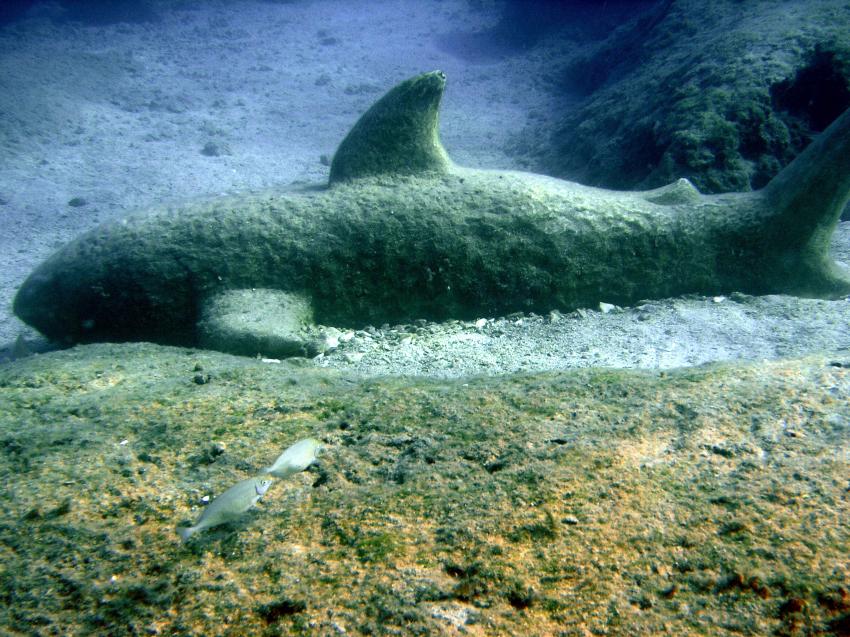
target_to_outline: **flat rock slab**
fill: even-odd
[[[87,346],[24,359],[0,368],[0,486],[5,514],[0,530],[0,632],[42,634],[174,634],[197,635],[335,634],[614,635],[848,634],[850,609],[850,354],[652,373],[606,369],[446,381],[396,378],[364,379],[314,367],[298,359],[279,364],[202,351],[137,344]],[[202,500],[259,471],[293,441],[318,436],[328,447],[309,471],[274,483],[261,504],[237,523],[202,533],[182,546],[173,528],[198,516]]]

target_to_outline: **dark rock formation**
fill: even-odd
[[[591,51],[546,74],[569,100],[568,112],[542,130],[530,131],[531,136],[542,141],[546,149],[536,156],[537,166],[547,173],[596,185],[615,188],[654,187],[681,177],[689,178],[703,193],[760,189],[850,104],[850,5],[839,1],[800,2],[667,0],[617,31]],[[524,151],[533,155],[538,151],[525,145]]]

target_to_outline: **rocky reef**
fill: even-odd
[[[835,0],[778,3],[764,0],[744,3],[730,0],[703,4],[694,0],[665,0],[619,29],[589,52],[572,55],[569,42],[550,44],[547,55],[554,57],[543,76],[566,101],[561,118],[539,120],[517,144],[516,151],[534,156],[533,166],[545,172],[589,184],[621,189],[659,186],[681,176],[690,179],[702,193],[760,189],[850,104],[850,6]]]

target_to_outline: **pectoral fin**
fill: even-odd
[[[269,289],[239,289],[224,291],[208,299],[202,306],[197,327],[198,344],[202,347],[240,355],[280,358],[299,356],[314,357],[322,348],[321,342],[308,334],[306,329],[313,324],[313,314],[311,302],[305,295]]]

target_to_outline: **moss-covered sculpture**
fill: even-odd
[[[843,115],[765,188],[755,193],[703,196],[685,180],[648,192],[620,192],[598,189],[533,174],[462,168],[452,164],[439,142],[437,114],[446,79],[440,71],[408,79],[385,95],[361,119],[335,153],[329,187],[205,201],[179,210],[161,209],[103,225],[65,246],[32,273],[15,297],[15,314],[53,339],[67,343],[104,340],[146,340],[247,353],[245,343],[262,343],[267,355],[290,355],[298,336],[287,307],[324,324],[352,326],[424,319],[465,318],[521,311],[567,310],[604,301],[620,304],[687,293],[780,293],[830,298],[850,293],[850,277],[827,257],[827,243],[850,192],[850,111]],[[282,351],[274,351],[268,307],[280,312]],[[250,290],[242,315],[231,306],[237,290]],[[226,307],[232,320],[214,316],[217,307]],[[263,321],[251,320],[251,314],[264,310]],[[259,321],[264,334],[250,335]]]

